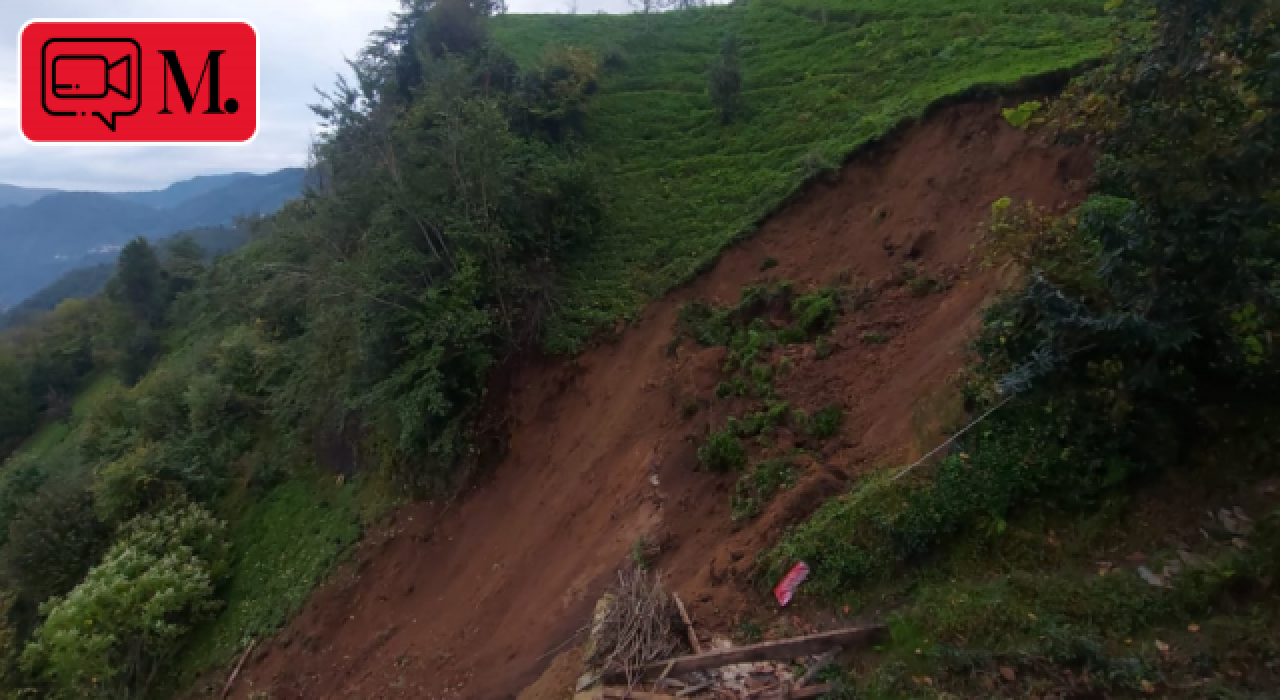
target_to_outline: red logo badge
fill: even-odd
[[[164,143],[207,142],[247,142],[257,131],[259,104],[259,61],[256,31],[246,22],[208,21],[32,21],[25,26],[20,34],[21,127],[25,137],[34,142],[141,142]]]

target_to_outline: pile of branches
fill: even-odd
[[[626,677],[629,686],[633,686],[640,668],[649,663],[670,657],[680,650],[680,638],[673,626],[678,614],[674,601],[662,584],[658,576],[637,568],[628,572],[619,571],[617,584],[612,592],[612,598],[596,631],[596,643],[589,663],[605,673],[621,673]]]

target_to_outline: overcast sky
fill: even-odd
[[[191,176],[237,171],[266,172],[303,164],[317,122],[307,106],[316,100],[314,87],[329,88],[337,72],[344,69],[344,58],[358,53],[370,32],[384,26],[400,0],[0,0],[0,183],[39,187],[117,191],[160,188]],[[33,18],[54,19],[97,18],[220,18],[249,20],[258,31],[261,55],[261,121],[256,138],[251,144],[206,146],[98,146],[30,145],[18,130],[17,41],[21,25]],[[512,12],[564,12],[566,0],[507,0]],[[578,12],[627,11],[627,0],[579,0]]]

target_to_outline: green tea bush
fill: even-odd
[[[755,464],[738,479],[730,503],[732,516],[735,521],[747,520],[759,514],[779,491],[793,486],[798,475],[790,460],[783,458],[773,458]]]
[[[840,309],[838,291],[834,289],[825,289],[798,297],[792,304],[791,311],[794,321],[794,325],[810,337],[830,330],[834,325]]]
[[[832,404],[820,409],[808,418],[805,428],[809,436],[818,439],[825,439],[835,436],[838,432],[843,419],[844,412],[841,406]]]
[[[697,452],[699,462],[702,467],[713,472],[723,473],[741,469],[746,465],[747,457],[745,448],[741,440],[727,429],[711,433]]]

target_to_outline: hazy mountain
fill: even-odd
[[[65,300],[89,298],[101,292],[114,273],[116,266],[113,260],[115,252],[87,255],[83,261],[102,260],[110,261],[78,267],[64,273],[54,281],[6,311],[0,312],[0,330],[22,324],[44,313],[52,310]],[[219,255],[234,251],[250,242],[247,229],[240,227],[218,226],[182,231],[161,240],[160,253],[163,258],[166,253],[165,243],[189,237],[202,248],[210,260]]]
[[[249,173],[232,173],[219,175],[199,176],[173,184],[161,190],[117,193],[117,197],[129,201],[147,205],[157,209],[171,209],[191,199],[228,185],[239,179],[256,177]]]
[[[115,265],[110,263],[103,263],[75,269],[65,273],[52,283],[14,307],[0,314],[0,330],[19,325],[45,312],[50,311],[66,299],[91,297],[101,292],[115,271]]]
[[[73,269],[112,261],[122,244],[140,235],[154,240],[190,229],[222,226],[243,215],[270,214],[301,193],[304,170],[295,168],[264,175],[240,174],[195,178],[155,192],[130,194],[53,191],[23,206],[9,206],[0,211],[0,310],[15,305]]]
[[[0,184],[0,207],[15,206],[25,206],[49,194],[56,192],[58,190],[39,188],[28,188],[4,184]]]
[[[273,213],[289,200],[298,197],[302,188],[304,169],[292,168],[265,175],[248,175],[237,177],[220,187],[195,195],[169,210],[162,226],[167,231],[175,231],[227,224],[236,216]]]

